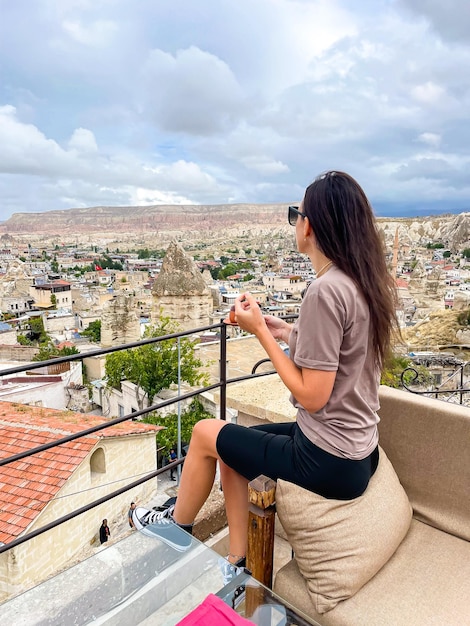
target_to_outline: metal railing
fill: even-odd
[[[183,337],[216,330],[220,332],[219,371],[219,378],[218,382],[178,395],[174,397],[122,416],[104,422],[76,433],[71,434],[53,441],[7,457],[0,460],[0,467],[28,457],[124,422],[138,418],[165,407],[199,395],[204,392],[220,389],[219,406],[221,420],[226,418],[226,386],[230,384],[274,373],[274,370],[248,374],[232,378],[227,378],[227,326],[221,320],[219,323],[157,337],[148,338],[137,342],[95,350],[80,354],[61,357],[26,364],[5,369],[0,372],[1,377],[41,368],[90,358],[170,340],[178,340]],[[144,476],[41,527],[0,546],[0,554],[11,549],[80,515],[150,480],[155,477],[179,466],[185,461],[179,450],[178,459],[162,468],[150,472]]]
[[[470,394],[470,388],[465,388],[465,370],[470,363],[466,362],[458,366],[454,371],[449,374],[447,378],[438,385],[431,389],[417,389],[412,387],[413,384],[423,386],[420,372],[414,367],[407,367],[401,374],[400,380],[402,385],[405,390],[413,394],[431,397],[452,403],[458,403],[462,405],[466,403],[464,398],[465,394]],[[458,379],[456,383],[458,386],[454,388],[446,387],[456,379]],[[470,397],[467,401],[470,401]]]
[[[28,457],[124,422],[136,419],[163,408],[197,396],[204,392],[220,389],[219,406],[221,420],[226,418],[226,385],[254,378],[266,376],[275,373],[273,369],[257,373],[257,368],[271,361],[267,358],[259,360],[253,367],[251,373],[233,378],[227,378],[227,326],[221,321],[214,324],[162,336],[144,339],[137,342],[95,350],[80,354],[54,358],[46,361],[30,362],[26,364],[5,369],[0,372],[1,378],[28,370],[29,371],[105,355],[170,340],[178,340],[183,337],[216,330],[219,334],[219,376],[218,382],[181,394],[179,388],[177,396],[122,416],[106,421],[94,426],[22,452],[0,459],[0,467]],[[184,461],[179,448],[177,460],[163,467],[152,471],[144,476],[41,527],[0,546],[0,554],[7,551],[84,513],[148,481],[181,465]],[[470,392],[463,384],[465,363],[451,377],[455,377],[460,373],[460,388],[453,390],[439,388],[424,391],[411,388],[413,384],[419,377],[419,372],[411,367],[405,369],[400,376],[403,389],[415,394],[438,397],[445,394],[458,395],[462,404],[462,395]],[[282,319],[296,319],[298,315],[287,315]],[[409,372],[413,373],[411,380],[406,376]],[[449,377],[440,387],[448,383]]]

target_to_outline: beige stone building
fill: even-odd
[[[71,283],[63,280],[56,280],[51,282],[38,285],[34,285],[30,287],[30,294],[34,301],[36,308],[42,308],[46,309],[54,307],[72,309]],[[52,301],[52,296],[55,296],[55,305]]]
[[[205,326],[211,323],[210,318],[213,308],[213,300],[209,289],[200,271],[192,259],[187,255],[178,243],[172,242],[168,248],[162,264],[162,268],[152,288],[154,303],[152,314],[152,322],[156,324],[161,312],[178,323],[183,330]]]
[[[7,312],[17,315],[31,310],[34,304],[33,299],[29,292],[30,288],[33,283],[33,279],[28,273],[26,264],[18,260],[7,262],[7,271],[0,278],[0,310],[5,313]]]
[[[130,421],[98,432],[4,466],[0,467],[1,502],[0,513],[0,542],[6,544],[122,487],[156,468],[156,443],[155,434],[161,427]],[[99,545],[97,534],[103,518],[107,518],[112,538],[114,526],[126,519],[130,501],[144,502],[155,489],[155,481],[151,480],[63,524],[0,554],[0,602],[10,596],[43,580],[63,567],[86,546],[92,544]],[[0,459],[102,423],[104,418],[68,412],[49,410],[0,401]]]

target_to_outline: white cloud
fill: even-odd
[[[445,94],[445,90],[440,86],[436,84],[431,81],[426,82],[426,83],[414,86],[411,90],[411,94],[414,99],[419,102],[425,104],[432,104],[437,102],[441,100]]]
[[[132,190],[130,194],[130,204],[137,206],[141,206],[163,204],[173,204],[177,205],[194,204],[189,198],[179,195],[174,192],[166,192],[159,190],[139,187]]]
[[[0,152],[0,171],[11,173],[24,173],[41,174],[53,173],[56,168],[62,169],[67,159],[66,154],[54,140],[49,139],[33,125],[20,123],[16,116],[16,108],[10,105],[0,107],[0,144],[2,148]]]
[[[98,147],[94,135],[90,130],[82,128],[74,130],[74,131],[68,145],[70,149],[73,149],[83,153],[92,153],[98,151]]]
[[[178,51],[174,56],[159,50],[152,50],[143,70],[147,100],[143,106],[150,111],[155,123],[166,131],[185,132],[192,134],[209,134],[232,126],[239,117],[243,107],[243,93],[232,71],[222,60],[211,54],[194,47]]]
[[[266,155],[258,157],[256,156],[247,156],[242,158],[241,161],[245,167],[265,175],[273,175],[288,172],[290,167],[280,161],[276,161]]]
[[[469,204],[468,165],[470,86],[470,39],[458,22],[467,20],[464,1],[450,0],[453,11],[433,1],[413,0],[348,2],[340,0],[226,0],[202,6],[192,0],[169,3],[139,0],[139,10],[124,0],[45,0],[31,4],[27,21],[19,3],[7,3],[0,25],[0,55],[2,62],[0,106],[0,202],[5,218],[24,204],[30,210],[113,203],[294,201],[315,174],[329,168],[344,169],[354,174],[380,205],[380,200],[419,205],[430,192],[444,210]]]
[[[118,30],[117,24],[109,20],[99,20],[85,24],[79,21],[64,20],[62,24],[63,30],[73,39],[77,42],[84,45],[96,47],[104,47],[110,44]]]
[[[438,147],[441,142],[441,135],[436,133],[428,132],[423,132],[425,133],[421,133],[418,137],[418,140],[423,143],[427,144],[433,147]]]

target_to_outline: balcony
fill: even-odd
[[[14,505],[4,501],[1,513],[0,531],[5,545],[0,545],[0,601],[20,592],[50,575],[96,535],[97,520],[120,514],[139,493],[139,500],[143,505],[155,489],[156,478],[170,471],[171,467],[157,468],[155,461],[154,427],[147,425],[148,432],[137,432],[140,418],[154,411],[174,406],[178,408],[196,396],[205,395],[205,402],[212,402],[215,412],[224,419],[227,413],[226,398],[228,384],[262,376],[267,373],[250,374],[246,350],[232,350],[233,360],[228,366],[227,345],[236,348],[249,342],[254,342],[254,338],[227,340],[227,326],[220,323],[210,326],[150,339],[126,345],[11,367],[0,372],[3,379],[11,380],[27,371],[32,379],[36,371],[47,372],[51,368],[67,370],[79,360],[104,358],[109,353],[174,339],[176,347],[181,338],[194,334],[199,335],[208,331],[219,333],[221,340],[199,346],[212,366],[210,385],[187,390],[145,408],[111,419],[95,416],[87,417],[87,427],[80,427],[82,414],[66,413],[26,405],[3,403],[2,412],[6,428],[6,413],[16,423],[24,422],[26,415],[31,416],[31,427],[43,438],[42,426],[46,418],[51,420],[52,427],[46,426],[46,430],[57,432],[35,446],[33,437],[28,448],[19,441],[3,441],[4,452],[0,464],[0,470],[8,474],[16,474],[18,481],[24,472],[34,468],[36,482],[49,481],[49,476],[40,475],[41,467],[48,464],[58,465],[63,460],[67,469],[59,479],[63,481],[50,503],[47,494],[51,492],[44,486],[37,486],[38,491],[44,491],[44,497],[33,503],[27,501],[26,483],[13,487],[17,497],[23,497],[21,521],[15,514]],[[130,459],[126,466],[128,479],[113,475],[114,480],[109,480],[109,473],[116,461],[119,434],[125,434],[133,443],[126,447],[139,451],[139,460],[145,467],[145,475],[141,467],[133,470]],[[71,544],[71,553],[55,560],[53,564],[49,563],[51,553],[59,556],[62,551],[56,548],[62,544]],[[28,560],[34,551],[37,567],[23,569],[21,564]],[[12,489],[12,479],[5,479],[2,489]],[[184,458],[180,446],[179,458],[173,465],[178,467]],[[87,467],[80,465],[83,456],[90,461]],[[66,486],[72,477],[75,481],[75,488]],[[226,374],[230,368],[235,375],[228,379]],[[84,494],[83,485],[88,485]]]
[[[92,557],[7,603],[0,610],[3,615],[15,615],[11,611],[22,610],[52,624],[89,622],[116,624],[129,617],[137,607],[147,607],[150,612],[171,610],[170,604],[189,602],[179,584],[173,587],[171,581],[182,581],[181,574],[185,572],[188,589],[195,590],[201,569],[210,573],[214,567],[214,554],[208,549],[225,540],[223,533],[204,545],[196,544],[193,552],[179,559],[140,535],[132,534],[112,546],[100,549]],[[460,531],[445,519],[455,517],[458,505],[458,527],[470,528],[470,514],[468,497],[456,505],[456,493],[467,489],[470,482],[468,455],[470,412],[466,408],[384,387],[381,392],[381,403],[383,407],[381,436],[390,447],[387,452],[404,486],[417,500],[416,509],[426,525],[434,526],[432,508],[438,512],[438,532],[457,537]],[[255,372],[246,373],[248,361],[256,362],[257,356],[252,350],[243,349],[232,359],[231,345],[242,345],[243,339],[228,340],[226,325],[219,324],[89,353],[11,368],[1,373],[6,376],[47,366],[102,356],[117,351],[210,331],[219,333],[221,339],[204,347],[215,365],[213,378],[207,386],[187,391],[140,410],[109,420],[100,419],[92,426],[41,444],[29,450],[12,454],[0,460],[0,467],[8,467],[60,446],[73,445],[123,424],[128,424],[153,411],[205,394],[211,394],[219,417],[223,420],[237,412],[237,423],[247,425],[295,418],[295,414],[283,385],[266,363]],[[88,542],[84,520],[92,513],[95,525],[112,501],[120,502],[121,508],[131,501],[134,491],[170,470],[170,466],[158,469],[153,466],[146,474],[113,488],[108,486],[104,495],[94,499],[92,490],[85,504],[68,510],[38,527],[30,527],[0,547],[0,588],[11,589],[2,597],[13,596],[24,589],[11,584],[18,571],[18,564],[30,554],[40,563],[45,557],[44,550],[59,550],[77,534]],[[429,466],[434,471],[437,489],[430,495]],[[440,459],[437,470],[432,460],[440,455],[453,461],[447,465]],[[147,603],[156,596],[165,598],[162,606]],[[180,451],[178,460],[171,466],[178,467],[184,460]],[[395,428],[392,417],[400,416]],[[95,480],[100,480],[98,463]],[[449,572],[453,569],[443,565],[443,571]],[[409,569],[417,577],[416,566]],[[368,615],[376,615],[369,605]],[[283,576],[284,589],[290,589]],[[277,548],[284,544],[277,538]],[[300,594],[303,604],[308,601]],[[314,616],[303,607],[304,613]],[[404,560],[401,568],[408,568]],[[160,563],[161,571],[155,575]]]

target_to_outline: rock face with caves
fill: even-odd
[[[156,324],[161,312],[179,323],[183,330],[205,326],[210,323],[210,317],[213,307],[212,297],[203,276],[193,261],[178,243],[172,242],[168,248],[162,264],[161,270],[152,288],[153,302],[152,320]]]

